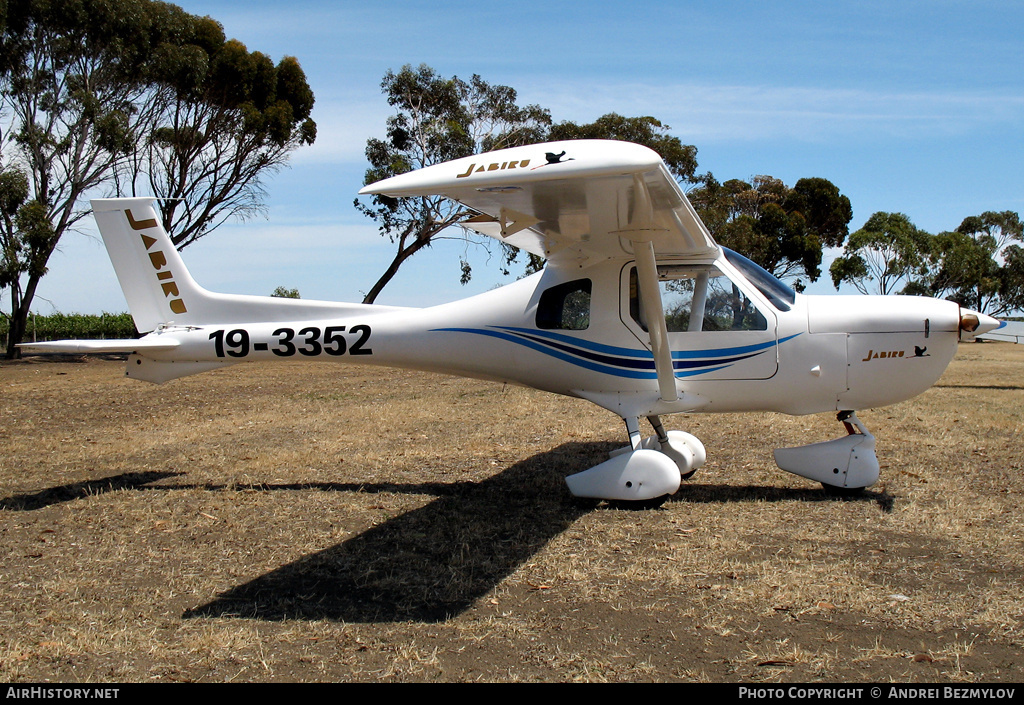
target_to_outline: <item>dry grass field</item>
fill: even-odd
[[[584,402],[512,387],[418,373],[327,365],[243,365],[155,387],[123,378],[123,362],[30,360],[0,366],[0,681],[1022,681],[1024,629],[1024,345],[964,345],[940,384],[911,402],[859,415],[877,437],[883,479],[860,499],[828,499],[817,485],[775,469],[770,449],[840,436],[834,416],[729,415],[669,417],[669,426],[698,434],[708,448],[709,463],[659,510],[635,511],[573,502],[563,476],[594,464],[625,439],[619,419]]]

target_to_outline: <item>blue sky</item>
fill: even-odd
[[[656,2],[604,5],[592,2],[296,2],[190,0],[178,3],[187,11],[219,20],[229,35],[277,60],[288,54],[299,58],[316,96],[317,143],[294,153],[290,167],[267,181],[269,218],[225,226],[182,253],[194,277],[209,290],[267,295],[278,285],[298,288],[304,298],[358,301],[390,261],[393,246],[351,206],[366,167],[363,151],[367,137],[382,136],[389,109],[379,89],[384,71],[426,62],[444,75],[471,76],[516,87],[521,101],[549,107],[555,120],[590,121],[608,112],[656,116],[686,143],[697,145],[700,171],[710,171],[721,180],[769,173],[791,185],[799,178],[817,176],[832,180],[853,202],[855,230],[875,211],[900,211],[931,233],[955,228],[964,217],[991,210],[1024,212],[1024,3],[1015,1],[791,2]],[[413,257],[378,299],[378,303],[421,306],[444,302],[484,290],[504,281],[483,250],[454,238]],[[71,233],[51,260],[34,308],[41,313],[119,311],[127,308],[101,243],[93,235]],[[460,254],[474,265],[474,281],[465,288],[458,284]],[[833,291],[826,272],[814,293]]]

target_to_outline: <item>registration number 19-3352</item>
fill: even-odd
[[[372,349],[367,347],[372,329],[367,325],[355,325],[346,331],[346,326],[306,327],[298,330],[282,327],[273,332],[271,341],[253,341],[247,329],[217,330],[208,335],[214,344],[217,357],[246,357],[252,352],[269,351],[280,357],[289,357],[297,354],[312,357],[324,354],[335,356],[372,354]]]

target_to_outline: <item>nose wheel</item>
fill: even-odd
[[[878,480],[880,468],[875,452],[875,438],[858,419],[853,411],[843,411],[837,417],[847,430],[847,436],[830,441],[791,448],[775,449],[774,454],[777,465],[784,470],[821,483],[826,492],[835,496],[854,496]]]

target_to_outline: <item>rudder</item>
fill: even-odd
[[[220,293],[208,291],[195,282],[161,223],[152,198],[118,198],[92,200],[94,215],[138,331],[145,333],[163,326],[197,326],[216,324],[313,320],[358,315],[364,317],[404,310],[400,307]]]
[[[93,212],[105,245],[138,330],[144,332],[152,330],[163,324],[188,325],[206,292],[193,280],[161,223],[152,198],[133,198],[129,199],[98,199],[92,201]]]

